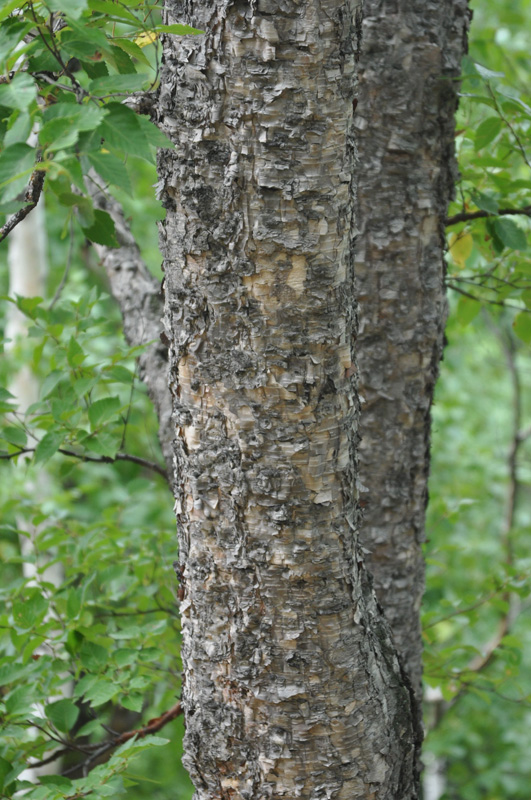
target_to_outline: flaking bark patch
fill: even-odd
[[[169,212],[160,232],[166,278],[166,329],[170,344],[170,378],[176,434],[177,489],[176,498],[181,570],[186,765],[196,786],[195,800],[338,799],[411,800],[417,796],[415,711],[387,627],[373,597],[356,541],[358,523],[356,450],[359,409],[355,386],[353,275],[353,120],[357,2],[259,0],[249,2],[166,3],[167,20],[189,23],[206,31],[205,37],[167,40],[160,101],[161,123],[176,142],[176,152],[163,151],[160,158],[161,196]]]

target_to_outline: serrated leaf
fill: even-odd
[[[94,223],[89,227],[83,227],[83,231],[86,237],[91,241],[109,247],[118,247],[119,243],[116,238],[115,233],[115,227],[114,222],[108,213],[99,209],[94,209]]]
[[[137,119],[142,130],[147,140],[152,147],[173,149],[174,145],[167,135],[160,130],[148,117],[142,115],[138,115]]]
[[[50,431],[43,437],[37,446],[35,452],[35,463],[47,462],[57,451],[63,442],[65,437],[65,433],[58,431]]]
[[[28,714],[28,711],[31,707],[34,696],[34,691],[33,687],[24,686],[19,687],[12,691],[5,701],[6,710],[8,714],[13,715]]]
[[[70,731],[76,723],[79,713],[79,708],[69,699],[65,698],[46,705],[45,710],[46,716],[58,730],[65,733]]]
[[[129,194],[133,193],[127,168],[121,159],[110,153],[98,152],[100,153],[89,153],[88,158],[91,164],[104,181],[120,188]]]
[[[91,81],[89,88],[90,93],[94,96],[100,97],[117,93],[129,93],[143,89],[149,80],[149,75],[135,73],[133,74],[121,74],[104,76]]]
[[[18,109],[24,111],[36,99],[37,89],[35,82],[29,74],[21,72],[16,74],[9,83],[0,84],[0,106]]]
[[[476,152],[485,147],[499,134],[502,128],[502,120],[498,117],[488,117],[477,128],[474,141],[474,145]]]
[[[48,610],[48,602],[43,596],[39,590],[35,590],[31,595],[16,601],[13,605],[13,618],[17,627],[27,630],[31,628],[39,621],[43,618]]]
[[[97,434],[93,434],[85,438],[82,442],[83,446],[92,452],[105,457],[114,458],[119,448],[119,440],[114,436],[103,431],[103,432]]]
[[[141,712],[143,705],[143,696],[138,693],[131,692],[126,696],[122,696],[120,700],[121,705],[129,710],[136,712]]]
[[[119,691],[119,686],[108,681],[97,681],[85,694],[85,700],[91,703],[92,706],[99,706],[111,700]]]
[[[506,247],[515,250],[523,250],[527,249],[527,237],[523,230],[512,220],[505,217],[501,217],[493,220],[493,226],[496,234]]]
[[[80,656],[83,666],[92,671],[98,671],[107,663],[108,657],[107,649],[91,641],[84,641],[80,651]],[[85,689],[85,693],[89,690]]]

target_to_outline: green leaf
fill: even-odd
[[[110,247],[119,247],[119,243],[116,238],[115,233],[115,227],[114,222],[108,213],[99,209],[94,209],[94,223],[89,227],[83,227],[83,232],[88,239],[93,242]]]
[[[498,117],[488,117],[477,128],[475,136],[475,144],[474,144],[476,152],[485,147],[499,134],[502,128],[502,120]]]
[[[116,415],[122,405],[118,396],[114,396],[112,397],[107,397],[96,401],[89,407],[88,414],[92,430],[93,430]]]
[[[75,20],[79,19],[84,10],[87,8],[87,0],[46,0],[46,4],[50,10],[62,13]]]
[[[147,117],[142,115],[138,115],[137,119],[142,130],[146,138],[150,145],[156,148],[164,148],[173,149],[174,145],[170,138],[164,133]]]
[[[67,359],[70,366],[75,368],[81,365],[85,359],[86,355],[74,336],[71,336],[68,346],[67,351]]]
[[[479,209],[486,211],[489,213],[495,214],[498,212],[499,206],[497,200],[493,196],[479,192],[471,194],[471,199]]]
[[[92,81],[89,85],[89,90],[92,95],[99,97],[116,93],[129,93],[143,89],[149,80],[149,76],[145,74],[135,74],[122,74],[103,76]]]
[[[0,106],[18,109],[24,111],[36,99],[37,89],[35,82],[29,74],[21,72],[16,74],[10,82],[5,84],[0,84]]]
[[[81,443],[90,451],[103,456],[111,458],[115,457],[120,445],[119,441],[116,437],[104,432],[102,432],[97,435],[93,434],[85,438]]]
[[[5,704],[7,713],[11,715],[27,715],[34,699],[34,688],[23,685],[12,691],[6,699]]]
[[[6,778],[12,770],[13,766],[11,763],[4,758],[0,756],[0,791],[4,789],[5,785],[5,780]]]
[[[102,705],[112,699],[118,692],[120,688],[117,684],[107,681],[100,680],[85,692],[85,700],[89,702],[94,706]]]
[[[26,434],[22,428],[14,426],[3,428],[2,432],[2,437],[12,444],[21,448],[25,447],[27,442],[27,438]]]
[[[88,158],[91,164],[105,182],[112,184],[124,190],[129,194],[132,194],[132,188],[128,172],[126,167],[122,160],[110,153],[99,152],[97,153],[89,153]]]
[[[493,220],[493,226],[496,234],[506,247],[515,250],[523,250],[527,249],[527,238],[524,232],[513,220],[506,217],[501,217]]]
[[[69,619],[75,619],[79,615],[82,605],[82,592],[77,589],[73,588],[69,590],[67,601],[66,608],[67,615]]]
[[[116,38],[111,41],[113,41],[113,45],[118,47],[125,51],[130,56],[136,59],[149,68],[152,66],[140,47],[134,42],[128,39],[122,38]]]
[[[44,380],[41,387],[41,399],[45,399],[52,393],[54,389],[60,381],[64,380],[65,376],[61,370],[54,370],[48,374]]]
[[[48,603],[39,590],[34,590],[31,595],[16,601],[13,605],[13,616],[16,626],[22,629],[27,630],[31,628],[44,617],[48,610]]]
[[[84,641],[80,651],[80,656],[83,666],[92,671],[98,671],[108,662],[108,654],[107,649],[91,641]]]
[[[473,62],[475,69],[480,76],[486,80],[489,80],[495,78],[501,78],[505,77],[505,73],[492,70],[482,65],[477,62]]]
[[[57,452],[64,440],[65,436],[65,432],[59,431],[50,431],[43,437],[37,446],[35,452],[35,463],[46,462]]]
[[[118,667],[122,668],[126,666],[130,666],[138,660],[139,652],[135,650],[127,648],[120,648],[114,652],[113,657]]]
[[[463,326],[467,326],[481,311],[481,302],[476,301],[466,297],[462,296],[459,299],[457,307],[457,317],[459,321]]]
[[[152,163],[153,159],[148,142],[135,113],[130,109],[119,103],[111,102],[106,105],[106,109],[109,113],[100,126],[99,130],[106,141],[110,146],[126,152],[130,155],[136,155]]]
[[[120,700],[121,705],[126,708],[132,711],[137,712],[141,712],[143,705],[143,695],[138,693],[131,692],[126,696],[122,696]]]
[[[32,119],[30,115],[27,111],[18,114],[17,118],[7,132],[4,138],[4,146],[7,147],[17,143],[18,142],[25,142],[30,134],[32,126]]]
[[[521,312],[517,314],[513,323],[513,328],[515,333],[521,341],[528,345],[531,344],[531,313],[525,312]]]
[[[34,167],[35,161],[35,149],[24,143],[18,143],[5,148],[0,155],[0,186],[9,185],[2,193],[2,199],[6,201],[11,200],[19,194],[26,186],[30,175]]]
[[[79,708],[69,699],[65,698],[49,704],[45,706],[45,710],[46,716],[58,730],[65,733],[70,731],[76,723],[79,713]]]
[[[108,16],[109,17],[116,17],[133,22],[140,28],[143,28],[142,22],[130,12],[122,5],[111,0],[88,0],[89,8],[93,11],[99,12]],[[115,39],[112,43],[116,43]]]

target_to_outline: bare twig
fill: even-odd
[[[490,218],[507,215],[523,215],[531,218],[531,205],[520,208],[503,208],[494,213],[482,210],[474,212],[468,212],[464,211],[446,219],[445,225],[448,227],[455,225],[462,222],[466,222],[484,218]]]
[[[82,453],[77,453],[60,447],[57,452],[80,460],[84,462],[101,463],[114,463],[118,461],[125,461],[132,462],[156,472],[167,481],[168,477],[164,468],[155,462],[130,454],[122,453],[118,453],[113,457],[108,456],[92,457]],[[23,454],[35,452],[35,448],[22,448],[12,453],[4,453],[0,455],[0,460],[9,460]]]

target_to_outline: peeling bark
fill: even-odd
[[[164,73],[159,101],[160,122],[176,143],[176,152],[162,151],[159,161],[162,199],[168,215],[160,230],[166,277],[166,327],[170,343],[170,382],[177,436],[175,450],[177,469],[176,510],[180,543],[185,717],[185,762],[196,787],[195,800],[336,799],[412,800],[417,797],[417,748],[420,743],[414,697],[398,662],[390,632],[376,604],[357,544],[358,517],[356,452],[359,409],[355,387],[353,276],[354,145],[353,118],[359,3],[334,0],[277,0],[198,2],[166,3],[167,20],[189,23],[208,32],[203,37],[166,40]]]
[[[95,175],[88,182],[88,187],[96,207],[109,212],[115,224],[116,236],[120,246],[112,248],[95,245],[109,280],[111,292],[118,304],[122,315],[125,337],[130,346],[137,346],[152,342],[138,355],[139,374],[146,387],[156,412],[159,424],[159,438],[170,482],[174,473],[173,450],[173,435],[171,397],[168,387],[168,371],[167,346],[160,340],[163,329],[162,318],[164,306],[160,282],[152,276],[143,260],[139,249],[126,222],[120,205],[112,196],[101,191],[101,180]]]
[[[360,316],[358,351],[361,396],[364,400],[361,417],[360,474],[366,489],[361,541],[369,551],[368,562],[378,596],[392,627],[394,638],[418,697],[421,690],[421,644],[419,611],[424,585],[423,542],[429,464],[430,408],[442,350],[446,308],[444,284],[444,223],[455,180],[454,123],[461,58],[465,51],[469,14],[466,0],[365,0],[359,63],[359,89],[355,125],[359,156],[356,220],[360,232],[355,253],[356,290]]]

